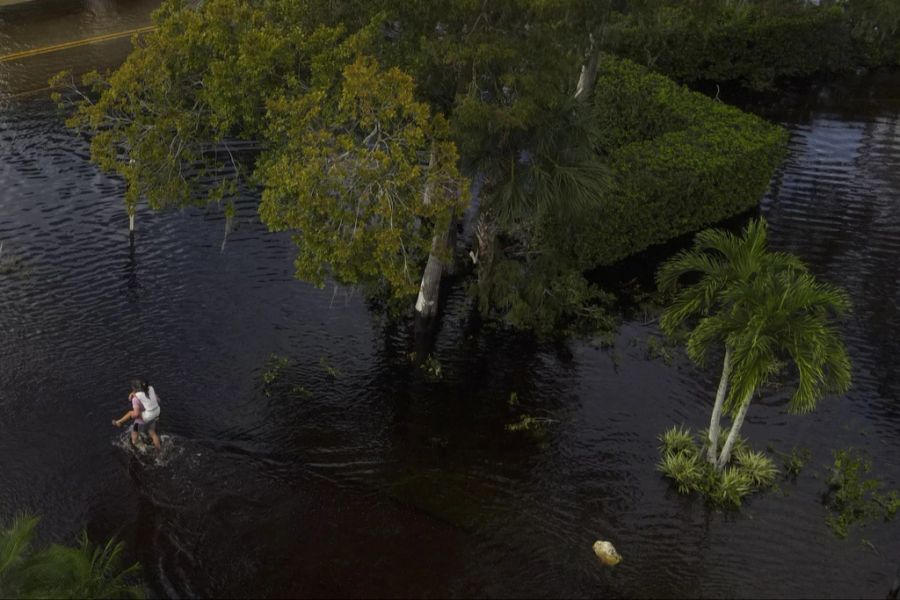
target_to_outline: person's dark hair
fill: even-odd
[[[145,394],[149,394],[149,388],[150,386],[148,381],[146,380],[141,380],[140,385],[141,389]]]
[[[131,384],[132,392],[136,392],[141,391],[143,383],[142,380],[138,379],[132,379],[130,383]]]

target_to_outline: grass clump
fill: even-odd
[[[774,484],[778,471],[772,460],[762,452],[754,451],[745,448],[741,448],[735,452],[735,460],[740,469],[747,477],[753,486],[760,488],[766,488]]]
[[[740,507],[744,498],[752,493],[772,487],[779,470],[770,458],[763,453],[750,450],[742,439],[735,447],[731,464],[720,472],[705,459],[705,441],[709,437],[704,431],[697,437],[685,426],[673,426],[659,436],[661,457],[657,467],[672,483],[680,494],[698,493],[716,506]]]

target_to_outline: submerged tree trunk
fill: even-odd
[[[709,463],[715,465],[717,460],[718,448],[718,442],[721,428],[720,424],[723,405],[727,390],[731,368],[731,349],[726,345],[726,348],[722,372],[714,406],[711,417],[709,429],[709,444],[707,454],[707,459]]]
[[[448,246],[448,241],[450,237],[450,228],[456,227],[452,219],[448,228],[436,233],[432,242],[432,246],[422,278],[415,308],[418,315],[425,319],[430,319],[437,315],[440,284],[445,266],[440,256],[450,254],[451,250]]]
[[[729,435],[723,447],[715,468],[720,472],[723,470],[730,460],[733,447],[737,440],[738,435],[741,428],[752,398],[752,393],[746,397],[733,421]]]
[[[444,267],[440,256],[447,248],[449,233],[449,228],[442,231],[435,230],[430,253],[422,277],[418,296],[415,307],[418,316],[426,320],[433,318],[437,314],[440,285]],[[427,206],[431,204],[432,189],[430,185],[426,184],[423,194],[423,204]],[[436,155],[433,147],[429,159],[429,171],[436,165]],[[451,217],[451,227],[454,221]]]

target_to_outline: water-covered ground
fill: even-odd
[[[741,512],[719,512],[675,493],[655,470],[657,435],[673,422],[705,427],[718,373],[700,372],[683,357],[651,358],[646,340],[658,330],[638,320],[624,322],[613,349],[584,342],[550,345],[473,323],[464,293],[452,290],[436,349],[440,380],[410,364],[414,336],[410,327],[389,323],[348,290],[318,289],[292,278],[293,247],[287,236],[268,234],[256,218],[254,196],[240,197],[236,222],[223,248],[226,221],[216,208],[159,214],[140,210],[133,244],[129,238],[120,182],[99,173],[88,161],[86,140],[66,130],[45,93],[33,92],[59,67],[119,60],[128,43],[112,42],[73,56],[51,55],[0,65],[0,263],[7,266],[0,275],[0,516],[25,508],[42,515],[41,539],[70,539],[82,526],[99,539],[118,534],[144,566],[148,588],[159,596],[264,595],[630,597],[727,596],[884,597],[900,560],[900,523],[874,523],[838,541],[827,528],[821,499],[831,449],[853,446],[868,451],[884,484],[900,489],[900,296],[900,75],[869,76],[850,86],[827,87],[763,111],[792,130],[790,155],[761,204],[776,247],[797,253],[824,279],[849,289],[856,309],[843,328],[854,364],[854,388],[844,397],[826,398],[815,413],[800,417],[786,414],[787,390],[769,394],[751,408],[744,431],[756,447],[810,448],[813,459],[795,482],[781,482],[778,491],[750,499]],[[166,454],[161,459],[128,450],[110,420],[127,410],[128,378],[142,373],[154,383],[162,399]],[[47,19],[81,23],[86,34],[142,26],[148,2],[81,2],[81,13],[48,13]],[[0,13],[0,54],[59,41],[20,10]],[[595,538],[612,540],[626,560],[614,569],[600,567],[590,548]],[[543,437],[504,430],[523,413],[549,418]]]

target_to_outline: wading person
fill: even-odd
[[[129,396],[132,408],[119,419],[111,421],[115,426],[120,427],[130,419],[134,419],[131,431],[131,441],[134,446],[137,442],[140,431],[148,433],[154,446],[158,450],[162,447],[156,429],[158,418],[160,413],[159,400],[154,389],[146,381],[132,380],[131,385],[132,390]]]

